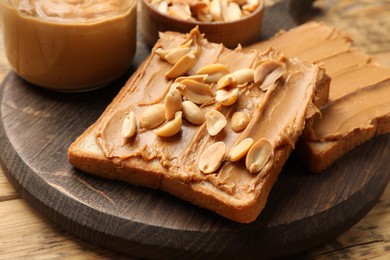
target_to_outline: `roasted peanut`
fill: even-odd
[[[242,12],[239,5],[238,4],[234,2],[229,2],[225,1],[221,3],[222,16],[224,21],[229,22],[237,21],[237,20],[241,19],[242,15]]]
[[[196,64],[197,60],[196,56],[191,52],[186,54],[181,58],[180,58],[176,64],[172,66],[172,67],[165,75],[166,78],[169,79],[176,78],[185,74]]]
[[[216,135],[226,126],[227,122],[227,121],[224,115],[220,112],[214,109],[212,109],[205,114],[207,131],[211,136],[215,136]]]
[[[284,68],[282,64],[280,62],[271,60],[272,61],[267,61],[262,63],[258,66],[255,69],[254,78],[254,82],[259,85],[260,89],[264,91],[268,90],[272,85],[274,85],[277,80],[282,76],[284,72]]]
[[[237,86],[237,81],[236,77],[231,74],[226,74],[218,80],[216,87],[217,91],[218,89],[229,88],[233,88]]]
[[[224,106],[230,106],[234,104],[237,101],[238,97],[238,92],[239,92],[238,88],[233,88],[229,89],[220,89],[216,91],[216,98],[215,98],[217,102]]]
[[[165,109],[166,107],[165,118],[166,120],[170,120],[173,118],[174,118],[176,112],[181,110],[182,108],[182,97],[179,91],[175,88],[171,88],[167,95],[165,99]]]
[[[163,137],[168,137],[172,136],[176,134],[180,131],[182,124],[182,111],[178,111],[177,113],[176,111],[175,117],[174,119],[167,122],[161,126],[155,129],[154,132],[157,135]]]
[[[239,160],[245,156],[253,144],[253,142],[254,142],[252,138],[247,138],[243,140],[238,144],[230,149],[227,156],[227,159],[232,162],[235,162]]]
[[[140,117],[140,126],[143,128],[149,129],[153,129],[158,126],[162,124],[165,120],[165,104],[155,104],[145,109],[142,113]]]
[[[122,131],[121,133],[124,138],[128,138],[132,137],[135,133],[137,129],[137,125],[136,118],[133,111],[129,112],[131,113],[126,114],[122,125]]]
[[[210,64],[202,67],[195,73],[198,74],[206,74],[208,75],[207,80],[207,82],[211,83],[212,82],[218,82],[219,79],[225,75],[229,73],[229,68],[222,64]]]
[[[248,114],[242,111],[236,111],[238,112],[234,112],[231,119],[231,127],[234,132],[238,132],[243,130],[246,128],[250,121],[250,118]]]
[[[236,78],[237,82],[237,85],[241,85],[245,83],[249,83],[254,81],[254,70],[250,68],[243,68],[245,69],[241,69],[234,72],[231,74]]]
[[[167,53],[165,56],[165,60],[171,64],[175,64],[185,55],[191,51],[191,48],[189,47],[177,47],[179,48],[175,48]]]
[[[251,146],[247,154],[245,164],[246,162],[246,167],[250,173],[256,173],[262,170],[266,164],[269,160],[272,154],[272,144],[268,141],[265,139],[261,139]]]
[[[166,15],[169,15],[176,18],[189,21],[200,21],[204,22],[223,21],[235,21],[254,12],[259,5],[259,0],[185,0],[183,1],[179,0],[151,0],[151,4],[160,12]]]
[[[190,101],[187,100],[187,101],[182,102],[183,115],[186,120],[192,123],[197,125],[201,124],[205,122],[205,116],[201,109],[194,103]]]
[[[199,159],[199,163],[198,166],[200,170],[204,173],[212,173],[216,171],[220,166],[222,163],[224,159],[226,151],[226,145],[222,142],[216,142],[205,149],[201,155]]]
[[[177,88],[181,94],[189,100],[197,104],[201,104],[212,101],[214,97],[209,85],[192,80],[186,79],[182,81],[181,81],[180,85]]]

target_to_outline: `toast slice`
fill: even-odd
[[[201,207],[206,208],[234,221],[248,223],[255,220],[265,206],[270,191],[303,130],[307,117],[313,115],[314,101],[326,100],[327,85],[316,88],[317,81],[326,84],[326,77],[317,65],[306,64],[296,59],[289,59],[279,52],[269,49],[262,53],[258,51],[245,52],[241,49],[229,50],[222,45],[209,42],[195,29],[185,35],[172,32],[161,33],[160,38],[152,50],[151,54],[133,75],[98,120],[70,145],[68,153],[70,163],[83,171],[106,178],[114,179],[165,191]],[[206,116],[206,121],[192,123],[190,113],[172,101],[177,90],[181,93],[180,101],[189,100],[198,104],[195,110]],[[158,121],[160,110],[165,108],[166,122],[157,127],[149,125]],[[247,125],[238,123],[244,130],[233,130],[237,122],[248,122]],[[178,52],[185,53],[180,59],[173,59],[173,65],[169,63]],[[248,117],[243,116],[233,119],[234,112],[244,112]],[[237,99],[232,101],[230,94],[236,91]],[[128,122],[136,122],[137,128],[134,133],[133,123],[128,127]],[[208,71],[206,76],[199,71]],[[241,144],[237,150],[231,149]],[[221,78],[220,71],[226,76]],[[317,99],[316,91],[321,97]]]
[[[352,41],[346,34],[329,25],[322,23],[310,22],[293,29],[281,32],[269,40],[252,45],[247,48],[261,50],[271,46],[289,56],[316,64],[320,64],[331,78],[328,102],[321,109],[321,117],[315,118],[308,123],[296,149],[297,154],[312,172],[320,172],[324,170],[336,160],[355,147],[378,135],[390,132],[390,68],[385,68],[375,64],[368,55],[356,49],[351,47]]]

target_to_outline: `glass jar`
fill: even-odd
[[[0,0],[0,8],[3,27],[4,44],[6,55],[11,66],[20,77],[36,85],[55,90],[64,91],[79,91],[99,87],[110,82],[125,72],[131,64],[136,48],[136,0],[32,0],[28,1],[22,0]]]

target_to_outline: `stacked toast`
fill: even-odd
[[[331,77],[328,102],[320,110],[317,117],[306,125],[304,133],[297,145],[297,154],[311,172],[321,172],[343,155],[355,147],[378,135],[390,132],[389,122],[390,118],[390,68],[384,68],[374,62],[371,57],[357,49],[351,47],[353,41],[347,35],[334,27],[321,23],[310,22],[286,32],[281,32],[269,40],[249,46],[250,49],[264,49],[271,46],[292,57],[296,57],[301,60],[320,65],[326,70],[326,74]]]

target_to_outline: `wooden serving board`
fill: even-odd
[[[299,252],[329,240],[352,226],[371,209],[383,192],[390,178],[390,135],[380,136],[353,150],[320,175],[313,175],[307,172],[292,154],[272,191],[266,207],[258,219],[252,224],[239,224],[161,192],[92,176],[71,167],[67,160],[67,149],[71,142],[96,120],[117,93],[128,77],[148,54],[149,50],[139,41],[136,59],[128,74],[105,88],[91,92],[73,94],[55,93],[32,86],[11,72],[2,84],[0,98],[0,160],[5,173],[21,195],[47,218],[71,232],[93,243],[134,256],[150,258],[185,258],[219,257],[236,258],[263,258],[278,257]],[[264,37],[272,35],[279,27],[272,22],[272,14],[276,10],[267,10],[264,24],[276,25],[274,31],[270,25],[264,33]],[[293,27],[294,22],[283,20],[278,22]]]

